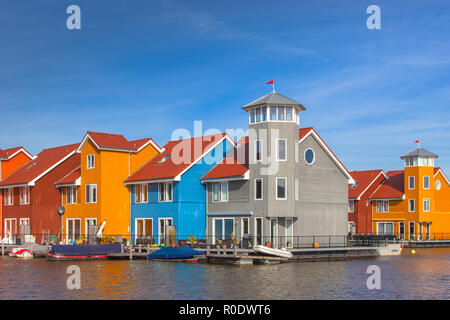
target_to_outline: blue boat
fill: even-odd
[[[183,247],[166,247],[158,250],[148,255],[148,259],[155,260],[173,261],[178,262],[180,261],[185,262],[195,262],[199,260],[195,256],[204,254],[200,250],[195,250],[187,246]]]
[[[52,245],[50,252],[46,255],[48,260],[82,260],[103,259],[107,259],[109,253],[117,252],[117,253],[121,252],[121,244],[104,244],[102,245]]]

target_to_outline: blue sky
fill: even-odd
[[[80,141],[87,130],[121,133],[131,140],[150,136],[163,146],[177,127],[193,130],[193,120],[203,120],[203,128],[248,128],[247,115],[240,107],[272,90],[264,83],[274,78],[277,91],[302,103],[308,109],[301,114],[301,126],[313,126],[350,170],[375,169],[398,169],[403,167],[399,157],[415,147],[413,140],[420,139],[423,147],[440,155],[437,164],[450,174],[450,29],[450,3],[446,1],[267,1],[199,1],[148,0],[118,1],[48,0],[32,1],[17,0],[0,2],[0,149],[23,145],[35,154],[44,148]],[[66,28],[66,9],[71,3],[81,6],[82,30],[71,31]],[[368,30],[366,9],[371,3],[381,7],[381,30]]]

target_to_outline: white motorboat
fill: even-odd
[[[291,252],[288,251],[284,248],[280,249],[270,248],[266,246],[261,245],[257,245],[253,247],[253,248],[255,252],[270,255],[285,258],[290,258],[293,256]]]

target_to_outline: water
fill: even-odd
[[[160,262],[143,260],[125,261],[49,261],[40,258],[28,260],[5,257],[0,257],[0,299],[450,299],[449,276],[450,248],[445,249],[417,249],[417,255],[411,255],[406,248],[402,256],[331,262],[308,262],[271,265],[231,266]],[[368,290],[366,285],[367,275],[366,270],[369,265],[378,265],[381,269],[381,290]],[[69,290],[66,285],[67,277],[66,268],[74,264],[81,268],[81,290]]]

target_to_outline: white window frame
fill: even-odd
[[[253,181],[255,182],[254,191],[254,199],[255,201],[259,201],[264,199],[263,192],[263,178],[257,178]],[[261,181],[261,198],[257,198],[257,181]]]
[[[20,218],[19,221],[19,225],[21,226],[23,225],[30,226],[30,218]],[[26,222],[25,224],[23,223]]]
[[[68,243],[69,239],[69,223],[78,220],[80,223],[80,236],[82,235],[81,228],[81,219],[79,218],[67,218],[66,221],[66,240]],[[74,233],[74,241],[78,240],[76,238]]]
[[[14,204],[14,192],[13,188],[6,188],[8,189],[4,189],[4,198],[3,200],[4,206],[13,206]]]
[[[355,201],[353,200],[349,200],[348,203],[348,212],[350,213],[354,213],[354,207]]]
[[[241,231],[240,238],[242,239],[244,235],[245,234],[250,234],[250,221],[249,217],[242,217],[241,220],[241,229],[240,227]],[[245,219],[247,222],[248,228],[248,232],[249,233],[244,233],[244,223]]]
[[[66,204],[68,205],[73,204],[77,204],[77,187],[75,186],[69,186],[65,188],[66,190]],[[73,192],[74,189],[74,194]]]
[[[224,240],[226,239],[225,230],[225,220],[232,220],[232,228],[233,228],[232,232],[235,236],[235,218],[233,217],[225,217],[221,218],[213,218],[212,221],[213,236],[214,244],[216,240]],[[222,238],[220,239],[216,239],[216,228],[215,221],[217,221],[218,220],[222,220]]]
[[[229,190],[228,181],[224,181],[226,182],[213,182],[212,185],[212,201],[215,202],[228,202],[229,200]],[[214,187],[216,185],[218,185],[218,198],[216,201],[214,198],[214,192],[215,194]],[[224,190],[226,190],[226,199],[223,199]],[[226,184],[226,188],[224,187]]]
[[[315,151],[311,148],[307,148],[304,152],[304,160],[306,164],[311,166],[315,163],[316,157]],[[311,163],[307,163],[309,162],[306,160],[306,153],[309,149],[310,150],[313,152],[313,160]]]
[[[403,240],[406,234],[405,223],[404,221],[400,221],[398,227],[398,235],[401,236],[403,235],[403,238],[402,238]],[[401,232],[401,226],[403,226],[403,234]]]
[[[95,154],[88,154],[87,157],[87,169],[91,169],[95,168]]]
[[[152,226],[151,231],[151,235],[143,234],[140,236],[151,236],[153,239],[153,229],[154,227],[153,218],[135,218],[135,238],[135,242],[138,238],[138,221],[142,220],[144,228],[143,229],[143,233],[145,233],[145,224],[147,220],[151,220]],[[171,218],[165,218],[168,219],[173,219]],[[159,229],[159,224],[158,227]],[[173,221],[172,222],[173,224]]]
[[[377,200],[376,207],[376,212],[379,213],[388,213],[389,211],[389,200]],[[381,204],[381,210],[379,210],[379,204]],[[387,211],[385,205],[387,202]]]
[[[430,199],[426,198],[424,199],[423,200],[423,211],[426,212],[430,212],[430,203],[431,205]],[[428,208],[426,211],[426,205],[424,204],[428,203]]]
[[[269,233],[269,238],[273,249],[278,247],[278,218],[270,218]],[[275,221],[275,233],[273,236],[272,231],[272,222]],[[274,241],[272,243],[272,237]]]
[[[377,235],[390,235],[385,232],[386,230],[385,226],[388,224],[392,225],[392,235],[395,234],[394,229],[394,223],[389,221],[383,221],[381,222],[377,222]],[[383,225],[383,233],[380,233],[380,225]]]
[[[139,203],[140,204],[144,203],[148,203],[148,184],[136,184],[135,187],[135,203]],[[144,200],[145,198],[145,202]]]
[[[411,236],[415,236],[416,230],[415,223],[414,221],[410,221],[408,225],[408,235],[410,240],[411,238]],[[411,235],[411,224],[413,227],[413,232]]]
[[[416,210],[415,199],[409,199],[408,202],[408,212],[416,212]],[[415,210],[411,210],[411,201],[412,201],[414,207],[413,209]]]
[[[439,191],[441,189],[442,185],[440,181],[441,180],[436,180],[435,185],[436,190]]]
[[[288,187],[286,186],[288,185],[287,178],[285,177],[277,177],[275,181],[275,189],[276,200],[287,200],[288,197],[287,196]],[[278,195],[278,180],[285,180],[285,197],[283,198],[279,198]]]
[[[164,221],[164,229],[165,229],[166,226],[173,226],[173,218],[171,217],[161,217],[163,218],[158,218],[158,243],[160,244],[166,239],[164,239],[166,235],[164,230],[161,230],[161,221]],[[170,224],[168,223],[170,220]]]
[[[162,183],[158,183],[158,202],[173,202],[173,182],[160,182]],[[161,201],[161,185],[164,185],[163,198]],[[168,189],[169,190],[168,186],[171,185],[170,192],[170,200],[168,200],[169,191],[168,193]]]
[[[263,155],[262,140],[255,140],[254,150],[255,154],[254,158],[255,162],[262,162],[263,160]],[[260,159],[258,159],[258,144],[259,142],[260,150]]]
[[[276,156],[277,161],[287,161],[288,156],[287,153],[288,153],[287,148],[287,139],[277,139],[276,146],[276,151],[277,149]],[[280,141],[284,141],[284,159],[280,159]]]
[[[255,217],[254,220],[254,230],[255,244],[259,244],[260,245],[264,244],[264,219],[261,217]],[[257,237],[258,239],[257,230],[258,221],[259,221],[261,221],[261,243],[259,243]]]
[[[29,205],[30,203],[30,189],[27,185],[26,187],[20,187],[19,190],[20,195],[20,199],[19,201],[20,205]],[[25,189],[25,193],[24,195],[24,191]]]
[[[430,176],[423,176],[423,189],[427,190],[430,189]],[[425,186],[425,181],[428,180],[428,187]]]
[[[410,190],[414,190],[415,188],[415,176],[409,176],[408,179],[408,189]],[[411,186],[411,181],[413,184],[412,188]]]
[[[88,204],[93,204],[97,203],[98,195],[98,193],[97,184],[86,184],[85,187],[85,203]],[[95,188],[95,201],[92,201],[93,195],[94,194],[93,191]],[[89,195],[89,203],[88,200],[88,193]],[[89,193],[88,191],[89,188]]]

